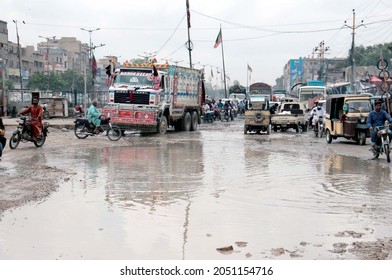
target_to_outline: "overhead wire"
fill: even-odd
[[[171,39],[176,32],[177,32],[178,28],[183,21],[186,15],[186,14],[185,12],[182,18],[172,33],[162,46],[156,51],[156,54],[158,54],[167,44]]]

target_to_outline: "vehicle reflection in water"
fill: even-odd
[[[190,141],[177,142],[173,143],[162,141],[149,144],[141,144],[133,147],[109,148],[105,148],[101,150],[102,161],[101,165],[105,166],[106,170],[102,179],[106,179],[106,200],[111,203],[116,203],[126,208],[131,207],[137,204],[142,204],[150,206],[151,211],[155,211],[155,205],[162,205],[174,203],[179,199],[186,200],[188,196],[192,196],[191,193],[200,189],[203,169],[202,158],[202,148],[201,143],[197,140],[188,140]]]
[[[43,203],[24,206],[2,217],[0,232],[0,239],[7,240],[0,258],[58,259],[246,259],[249,252],[253,259],[276,258],[271,253],[271,248],[282,248],[299,253],[303,259],[335,259],[341,256],[330,252],[333,243],[353,241],[336,237],[336,233],[348,230],[363,232],[366,227],[374,232],[364,238],[373,238],[390,236],[392,220],[390,199],[392,199],[390,166],[374,161],[367,161],[360,158],[340,155],[318,148],[316,140],[311,153],[308,147],[286,133],[279,141],[279,136],[247,135],[240,133],[230,133],[226,130],[202,131],[187,133],[170,133],[157,137],[129,137],[121,145],[96,149],[57,151],[34,159],[39,162],[73,171],[75,175],[64,184]],[[234,252],[228,255],[221,254],[215,249],[233,244]],[[237,240],[247,242],[247,247],[236,247]],[[305,247],[298,244],[304,241],[310,245]],[[291,258],[288,253],[278,258]],[[51,226],[36,227],[37,223]]]

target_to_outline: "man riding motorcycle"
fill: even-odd
[[[95,100],[93,100],[91,105],[88,111],[87,116],[88,121],[94,125],[95,127],[94,133],[98,134],[99,133],[104,130],[101,128],[101,124],[106,124],[109,122],[108,121],[101,113],[96,107],[97,107],[97,101]]]
[[[317,126],[319,118],[320,117],[324,118],[326,113],[324,108],[322,107],[320,103],[317,102],[316,105],[317,106],[313,108],[311,112],[311,117],[312,123],[314,130],[318,129]]]
[[[382,101],[378,99],[375,103],[375,110],[371,111],[367,119],[367,125],[370,131],[372,147],[374,151],[377,139],[377,132],[375,128],[375,127],[380,126],[384,126],[386,120],[392,123],[392,119],[390,115],[385,111],[381,109],[382,105]],[[389,129],[388,133],[391,140],[392,134],[392,133]]]
[[[30,113],[31,118],[30,119],[28,123],[28,129],[30,132],[32,137],[31,141],[36,141],[37,139],[41,134],[43,127],[42,118],[43,120],[43,108],[40,104],[39,106],[39,101],[38,97],[34,97],[32,101],[32,105],[31,105],[27,108],[21,111],[20,114],[22,115]]]

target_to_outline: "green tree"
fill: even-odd
[[[28,87],[33,90],[49,90],[54,91],[69,92],[76,89],[79,93],[84,91],[84,77],[76,72],[71,70],[68,70],[63,73],[56,73],[52,72],[48,74],[41,72],[36,72],[29,78],[29,82]],[[92,87],[91,83],[87,82],[86,84],[87,88],[87,91],[91,91]],[[89,75],[87,75],[87,81],[89,81]]]
[[[5,82],[5,86],[6,86],[8,90],[13,90],[14,88],[13,82],[10,80],[6,80]],[[4,81],[0,80],[0,87],[2,90],[3,86],[3,82]]]

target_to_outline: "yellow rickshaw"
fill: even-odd
[[[340,94],[338,95],[331,95],[327,98],[326,105],[326,116],[325,120],[326,138],[327,143],[331,143],[333,139],[337,139],[338,137],[342,137],[356,141],[359,145],[366,145],[366,138],[370,137],[370,133],[366,123],[367,117],[372,109],[372,105],[370,100],[370,96],[366,95]]]

